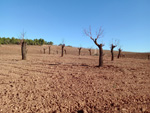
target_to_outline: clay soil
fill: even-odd
[[[46,54],[43,54],[42,51],[45,46],[28,46],[27,60],[21,60],[20,45],[1,45],[0,50],[0,113],[61,113],[106,113],[150,113],[150,60],[144,59],[130,58],[123,58],[117,59],[115,56],[114,62],[110,61],[110,56],[106,54],[104,57],[104,67],[96,67],[98,64],[98,56],[90,56],[87,49],[80,50],[82,55],[78,56],[78,48],[66,47],[67,53],[64,57],[60,57],[60,53],[61,47],[53,46],[51,48],[51,55],[48,54],[48,47],[46,50]],[[58,49],[58,55],[56,52]]]

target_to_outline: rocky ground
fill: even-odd
[[[102,113],[106,112],[111,113],[150,113],[150,62],[146,59],[142,59],[126,58],[116,59],[112,62],[108,56],[104,56],[104,66],[100,68],[96,67],[98,64],[98,56],[80,55],[82,56],[68,54],[61,58],[59,54],[42,54],[36,50],[36,47],[29,47],[29,53],[25,61],[21,60],[20,46],[4,46],[0,48],[0,109],[0,113],[58,113]],[[37,53],[33,52],[37,51]]]

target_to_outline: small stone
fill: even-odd
[[[76,112],[78,113],[84,113],[84,111],[83,110],[79,110],[79,111]]]
[[[114,103],[109,104],[113,107],[114,105]]]

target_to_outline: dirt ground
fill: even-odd
[[[78,49],[73,48],[74,50],[67,48],[68,53],[64,57],[60,57],[60,51],[58,55],[56,52],[59,47],[53,47],[50,56],[48,53],[48,49],[46,54],[41,53],[44,46],[28,46],[27,60],[23,61],[21,58],[20,45],[1,45],[0,50],[0,113],[61,113],[127,113],[150,113],[150,60],[145,59],[125,58],[117,59],[116,56],[114,62],[110,61],[110,57],[104,54],[104,66],[100,68],[96,67],[98,64],[98,56],[90,56],[86,50],[78,57]]]

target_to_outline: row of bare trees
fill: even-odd
[[[63,57],[65,51],[65,54],[67,54],[66,48],[65,50],[64,47],[65,49],[65,44],[61,45],[61,57]],[[81,52],[82,47],[79,47],[78,49],[79,51],[78,53],[80,56]],[[49,54],[51,54],[51,46],[49,46]],[[46,48],[43,48],[44,55],[46,52]],[[89,49],[88,50],[91,56],[91,48]],[[57,53],[58,55],[58,51],[56,51]]]
[[[91,27],[89,27],[89,30],[84,30],[84,32],[86,35],[86,36],[90,37],[91,41],[92,39],[95,44],[99,49],[99,65],[98,65],[99,67],[103,66],[103,48],[104,44],[100,43],[102,44],[98,44],[97,40],[101,37],[103,36],[104,29],[103,31],[101,27],[98,32],[96,34],[97,37],[95,38],[93,38],[91,31]],[[26,55],[27,51],[26,46],[27,45],[25,41],[24,40],[25,33],[24,32],[21,34],[23,39],[22,38],[21,50],[22,56],[22,60],[26,60]],[[114,58],[114,55],[113,50],[117,45],[111,44],[111,59],[113,62]],[[64,50],[65,44],[62,44],[61,47],[62,49],[61,56],[62,58],[64,54]],[[119,48],[118,58],[120,57],[121,53],[121,48]],[[78,48],[79,52],[79,56],[80,55],[82,47],[80,47]],[[51,51],[51,48],[49,45],[49,55]],[[90,54],[91,56],[91,49],[89,49]],[[44,53],[45,55],[45,50],[46,50],[44,47],[43,51],[44,49]],[[66,49],[65,52],[66,54]]]
[[[96,33],[96,37],[94,39],[91,32],[91,27],[89,27],[89,30],[86,30],[85,28],[84,32],[86,35],[86,36],[90,37],[90,38],[95,44],[99,49],[99,63],[98,67],[104,66],[103,65],[103,54],[104,56],[103,52],[103,48],[104,44],[102,43],[98,44],[97,40],[103,36],[103,34],[104,30],[100,27],[99,31]],[[22,36],[21,47],[22,60],[26,60],[27,48],[27,46],[26,48],[27,44],[24,39],[25,33],[24,31],[21,35]],[[116,46],[117,48],[117,44],[113,44],[112,42],[111,47],[111,61],[115,60],[114,59],[114,53],[113,51]],[[64,50],[66,55],[66,50],[64,49],[65,45],[66,44],[62,44],[61,46],[62,50],[61,55],[62,58],[64,54]],[[119,48],[118,53],[117,59],[118,58],[120,58],[122,50],[123,49]],[[79,56],[80,55],[82,47],[80,47],[78,48],[79,52]],[[49,55],[51,52],[51,46],[49,46]],[[88,50],[91,56],[91,48],[89,49]],[[44,55],[46,50],[44,47],[43,51],[44,49]],[[148,59],[150,59],[150,55],[148,55]],[[58,54],[58,51],[57,52]]]
[[[95,44],[99,49],[99,66],[98,64],[99,67],[103,66],[103,48],[104,44],[102,43],[98,44],[97,40],[102,37],[103,37],[103,34],[104,30],[100,27],[99,31],[97,33],[96,31],[96,36],[94,39],[91,32],[91,27],[89,27],[89,30],[86,30],[85,28],[84,32],[86,36],[90,37],[90,38]],[[116,46],[117,48],[117,44],[113,44],[112,42],[111,47],[111,61],[115,60],[114,59],[114,52],[113,51]],[[121,54],[121,50],[122,52],[121,48],[119,48],[119,52],[117,58],[120,58]]]

